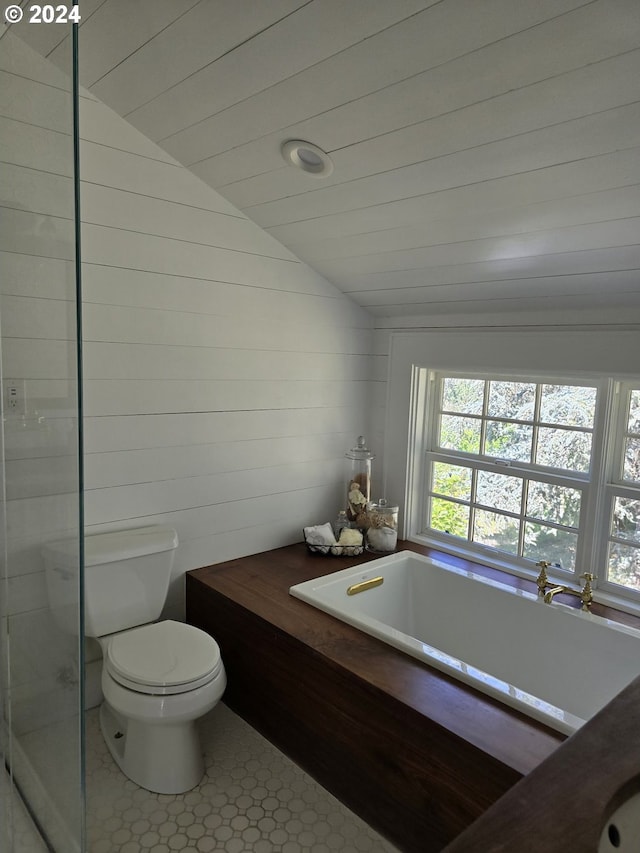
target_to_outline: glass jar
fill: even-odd
[[[370,504],[367,511],[366,544],[367,551],[378,553],[386,553],[394,551],[397,545],[398,521],[399,506],[389,504],[386,499],[381,499],[376,503]]]
[[[340,538],[341,531],[345,528],[349,528],[350,524],[345,510],[339,510],[338,516],[333,525],[334,533],[336,540]]]
[[[347,451],[344,456],[349,460],[348,469],[346,497],[346,513],[348,521],[357,523],[358,516],[365,512],[367,504],[370,500],[371,482],[371,463],[374,457],[367,447],[364,436],[359,436],[357,440],[357,446]]]

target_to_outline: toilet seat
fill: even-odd
[[[169,620],[165,620],[113,635],[108,644],[105,657],[106,670],[113,679],[123,686],[139,693],[169,695],[188,692],[208,683],[218,676],[223,667],[218,645],[213,638],[201,630],[186,624]]]

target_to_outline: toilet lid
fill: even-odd
[[[114,679],[123,685],[139,692],[171,694],[194,689],[212,680],[221,668],[222,664],[218,644],[208,634],[192,626],[170,620],[166,620],[123,632],[112,637],[108,645],[106,657],[107,670]]]

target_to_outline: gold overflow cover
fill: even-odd
[[[347,588],[347,595],[353,595],[381,585],[385,579],[381,576],[379,576],[352,585]]]

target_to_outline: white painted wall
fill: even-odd
[[[345,468],[344,452],[369,425],[374,362],[370,316],[100,102],[87,95],[81,102],[81,137],[86,520],[89,532],[161,522],[175,525],[180,541],[166,616],[182,616],[184,572],[190,569],[302,540],[302,526],[332,519],[340,505]]]

